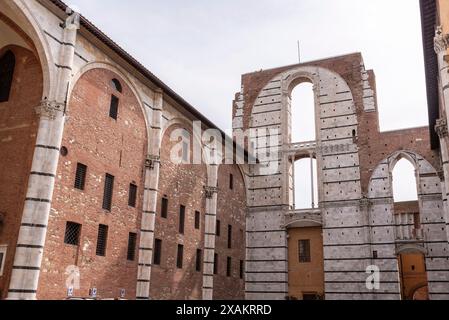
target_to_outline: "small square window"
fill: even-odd
[[[65,235],[64,242],[66,244],[77,246],[79,245],[79,242],[81,230],[81,224],[76,223],[72,222],[67,222],[66,225]]]

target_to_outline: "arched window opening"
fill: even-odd
[[[121,93],[122,93],[122,86],[120,82],[116,79],[114,79],[116,78],[112,79],[111,84],[112,82],[112,86],[114,89],[115,90]]]
[[[304,158],[299,160],[294,163],[294,184],[293,188],[294,190],[294,206],[296,210],[304,209],[317,208],[319,203],[318,194],[317,163],[314,158]]]
[[[15,66],[15,57],[12,51],[8,50],[0,59],[0,102],[5,102],[9,100],[12,85]]]
[[[292,142],[297,142],[316,141],[315,111],[315,107],[313,87],[312,83],[301,83],[293,89],[291,96],[291,136]]]
[[[417,183],[415,173],[415,169],[413,165],[409,161],[405,159],[400,159],[397,163],[394,168],[392,175],[393,185],[393,192],[394,202],[418,201],[417,187]]]

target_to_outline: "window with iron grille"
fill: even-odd
[[[168,199],[164,197],[163,199],[162,197],[161,208],[161,217],[163,218],[167,218],[168,214]]]
[[[182,269],[183,267],[183,252],[184,246],[179,244],[178,246],[177,255],[177,268]]]
[[[195,229],[200,229],[200,213],[199,211],[195,211]]]
[[[234,179],[233,174],[230,174],[229,185],[229,187],[232,191],[234,187]]]
[[[216,236],[220,236],[221,230],[221,224],[220,220],[216,220]]]
[[[85,183],[87,170],[87,166],[81,163],[77,163],[77,166],[75,178],[75,182],[74,186],[76,189],[83,190],[85,189]]]
[[[67,244],[77,246],[79,245],[79,242],[81,230],[81,224],[76,223],[72,222],[67,222],[66,225],[65,235],[64,239],[64,243]]]
[[[5,102],[9,100],[11,90],[13,81],[14,72],[16,61],[15,56],[12,51],[8,50],[0,59],[0,102]]]
[[[196,271],[200,272],[201,271],[202,255],[202,251],[201,249],[197,249],[196,256]]]
[[[185,224],[185,206],[181,205],[180,208],[179,225],[179,232],[180,234],[184,234]]]
[[[128,245],[127,256],[127,260],[132,261],[136,260],[135,259],[136,248],[137,234],[135,233],[129,233]]]
[[[298,247],[299,261],[300,263],[304,263],[311,262],[310,242],[310,240],[299,240],[298,243]]]
[[[108,233],[108,226],[99,224],[98,234],[97,241],[96,255],[99,256],[106,256],[106,252]]]
[[[216,252],[214,255],[214,265],[213,272],[216,276],[218,273],[218,265],[219,261],[218,259],[218,255]]]
[[[240,266],[239,271],[240,279],[243,279],[244,273],[244,261],[242,260],[240,260]]]
[[[113,190],[114,180],[114,176],[110,175],[111,174],[106,174],[105,179],[104,191],[103,204],[103,209],[106,210],[111,211],[112,201]]]
[[[136,185],[131,183],[129,189],[129,194],[128,205],[132,207],[136,207],[137,190],[137,186]]]
[[[114,95],[111,95],[111,99],[110,106],[109,116],[115,120],[117,120],[118,115],[119,99],[119,98]]]
[[[231,257],[227,257],[227,274],[226,272],[227,277],[230,277],[232,272],[232,261]]]
[[[161,263],[162,244],[162,240],[158,239],[155,239],[154,249],[153,262],[154,265],[160,265]]]
[[[232,225],[228,225],[228,248],[231,249],[232,247]]]

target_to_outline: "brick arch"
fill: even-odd
[[[143,103],[143,99],[141,94],[133,80],[129,77],[127,72],[123,69],[111,63],[102,61],[93,61],[95,62],[90,62],[82,67],[73,77],[69,87],[68,96],[72,98],[72,93],[77,83],[82,76],[86,73],[92,70],[97,69],[103,69],[108,70],[113,73],[117,75],[121,83],[125,82],[127,86],[132,92],[136,98],[144,116],[145,121],[147,129],[148,141],[150,140],[151,131],[149,123],[151,122],[151,119],[148,119],[147,113],[145,112],[145,108]],[[69,102],[69,108],[70,106],[70,100]]]
[[[54,59],[47,38],[42,31],[41,27],[26,3],[25,2],[16,0],[17,1],[9,1],[1,3],[6,11],[0,12],[0,19],[16,31],[35,51],[35,53],[39,60],[41,65],[43,76],[43,90],[41,100],[45,98],[52,99],[55,94],[54,89],[56,81],[56,69]]]

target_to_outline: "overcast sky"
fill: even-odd
[[[216,124],[223,129],[231,129],[231,112],[233,95],[240,90],[241,74],[259,70],[297,63],[297,39],[301,44],[302,61],[307,61],[361,51],[367,68],[376,72],[381,131],[401,128],[427,125],[423,54],[418,0],[223,0],[219,1],[201,0],[128,0],[67,0],[68,4],[76,8],[115,41]]]

